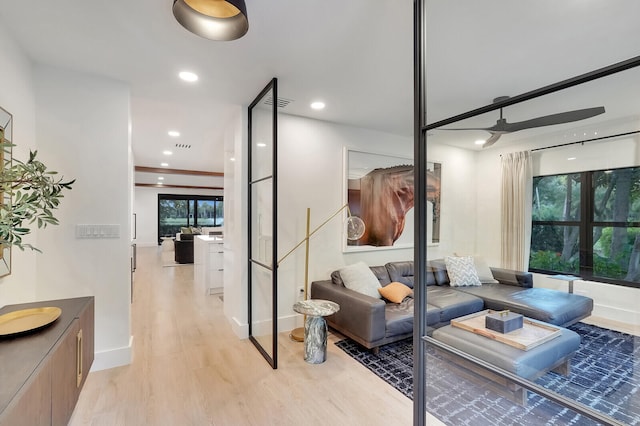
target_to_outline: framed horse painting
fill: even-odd
[[[344,240],[343,247],[345,251],[356,251],[413,247],[414,213],[414,183],[413,160],[409,158],[352,150],[345,150],[345,201],[349,208],[351,215],[361,217],[365,226],[364,236],[357,240]],[[428,163],[427,199],[430,205],[428,221],[432,224],[428,231],[428,241],[432,244],[438,243],[440,238],[440,179],[442,168],[441,163]]]

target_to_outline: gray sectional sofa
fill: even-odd
[[[507,309],[541,321],[565,327],[589,316],[593,308],[593,300],[587,297],[543,288],[533,288],[533,279],[530,273],[497,268],[490,268],[496,283],[484,284],[478,287],[451,287],[444,261],[435,260],[428,263],[426,284],[427,296],[426,321],[431,331],[448,324],[452,319],[486,309],[500,310]],[[338,270],[331,273],[331,280],[315,281],[311,284],[311,298],[330,300],[340,304],[340,311],[326,319],[329,326],[367,348],[375,349],[382,345],[407,338],[412,336],[414,308],[413,298],[407,297],[400,303],[392,303],[345,288]],[[370,267],[382,286],[395,282],[400,282],[414,288],[414,266],[411,260]]]

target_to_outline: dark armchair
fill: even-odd
[[[186,234],[182,233],[179,240],[175,240],[174,243],[175,254],[174,258],[175,262],[180,263],[194,263],[194,234]]]

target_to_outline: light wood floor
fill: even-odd
[[[205,296],[200,289],[193,289],[193,266],[162,267],[160,248],[138,248],[138,267],[135,274],[134,299],[132,310],[132,333],[134,337],[134,357],[132,365],[90,373],[69,425],[378,425],[412,425],[413,402],[334,346],[337,336],[329,336],[328,360],[319,366],[304,363],[302,344],[290,340],[285,332],[279,339],[279,369],[273,371],[248,340],[240,340],[234,335],[223,314],[223,303],[218,296]],[[440,423],[431,419],[428,424]]]

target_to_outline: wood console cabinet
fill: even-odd
[[[0,337],[0,419],[0,426],[29,425],[67,425],[73,411],[94,358],[94,297],[83,297],[82,298],[66,299],[7,306],[0,309],[0,315],[20,309],[53,306],[61,308],[62,314],[55,322],[40,330],[14,337]]]

